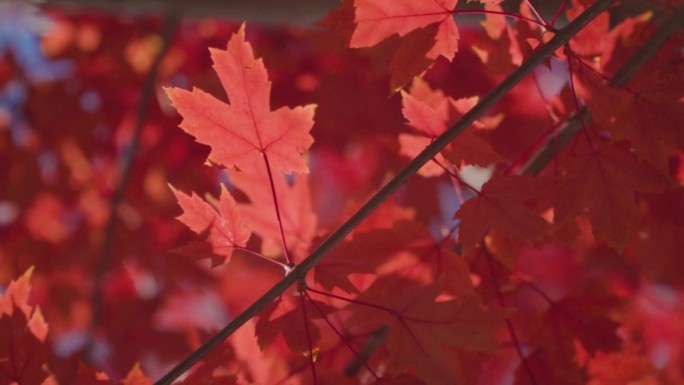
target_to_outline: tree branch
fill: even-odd
[[[670,15],[663,24],[649,39],[620,69],[611,79],[608,85],[615,88],[623,85],[649,60],[653,57],[671,35],[684,26],[684,5]],[[560,127],[557,135],[553,135],[549,140],[546,146],[534,155],[530,159],[522,169],[522,173],[533,175],[538,174],[555,155],[559,151],[566,145],[582,127],[582,122],[587,122],[592,115],[584,106]]]
[[[304,260],[292,269],[292,271],[237,317],[155,383],[155,385],[169,385],[176,379],[216,347],[242,325],[251,319],[295,282],[304,279],[305,275],[329,252],[381,204],[386,200],[443,148],[481,116],[521,81],[536,67],[543,62],[592,20],[608,8],[616,0],[599,0],[570,23],[548,42],[537,49],[526,61],[457,122],[428,146],[353,215],[324,241]]]
[[[123,201],[130,176],[134,159],[139,145],[140,137],[153,97],[160,64],[169,47],[178,23],[178,18],[171,14],[167,19],[162,34],[162,45],[156,55],[141,90],[140,99],[136,113],[135,127],[130,141],[123,151],[119,166],[119,180],[114,192],[110,201],[109,216],[105,231],[101,254],[96,262],[94,282],[94,290],[91,301],[93,309],[89,337],[83,348],[83,359],[91,358],[95,332],[102,316],[103,306],[103,287],[102,282],[110,264],[116,239],[116,231],[118,224],[118,210]]]

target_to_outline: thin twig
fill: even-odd
[[[568,69],[568,77],[569,87],[575,109],[576,113],[580,112],[583,107],[584,106],[580,106],[579,98],[577,94],[574,80],[573,75],[572,56],[569,44],[566,44],[565,48],[567,57]],[[580,125],[583,133],[586,139],[588,146],[591,148],[592,152],[596,150],[592,142],[587,125],[583,119],[579,119]]]
[[[553,27],[558,18],[562,13],[565,9],[567,5],[567,0],[563,0],[561,4],[554,14],[550,23]]]
[[[359,366],[363,364],[366,368],[376,380],[380,378],[360,354],[351,344],[345,337],[332,323],[327,316],[311,298],[307,292],[308,288],[302,292],[306,298],[316,310],[332,331],[337,335],[340,340],[355,357],[354,362],[359,362]]]
[[[269,263],[275,264],[287,271],[290,269],[290,266],[275,259],[266,256],[262,254],[244,247],[235,245],[234,248],[247,254],[258,258]]]
[[[261,297],[200,347],[188,356],[154,384],[156,385],[169,385],[240,327],[255,316],[274,299],[280,295],[294,283],[304,278],[307,273],[369,215],[396,191],[424,165],[456,137],[493,106],[532,71],[549,57],[587,24],[610,6],[616,0],[599,0],[560,31],[556,36],[540,47],[518,68],[444,133],[429,145],[392,179],[386,184],[364,205],[324,241],[305,259],[288,274]]]
[[[531,385],[537,385],[537,382],[529,364],[522,349],[521,343],[517,335],[516,331],[510,318],[506,318],[505,322],[510,336],[522,366]],[[501,307],[504,308],[507,306],[505,299],[501,290],[501,288],[494,266],[494,258],[488,249],[484,242],[482,242],[482,249],[484,254],[498,301]]]
[[[309,361],[311,370],[313,385],[318,385],[315,363],[314,350],[308,323],[309,319],[306,309],[306,301],[305,297],[306,289],[304,288],[300,288],[299,295],[302,307],[303,322],[307,339],[307,343],[309,351]]]
[[[83,359],[90,359],[92,352],[96,330],[102,316],[103,306],[103,280],[109,268],[114,251],[119,216],[118,211],[120,206],[124,199],[134,160],[139,144],[140,138],[155,92],[155,87],[160,65],[170,45],[178,23],[178,18],[172,14],[166,18],[164,28],[162,32],[162,45],[156,55],[142,87],[136,117],[134,130],[130,141],[123,151],[119,167],[119,181],[110,201],[109,216],[105,231],[101,254],[96,262],[94,282],[94,291],[91,298],[93,316],[89,327],[90,331],[88,339],[83,349]]]

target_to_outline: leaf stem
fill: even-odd
[[[541,23],[543,23],[547,29],[553,26],[551,25],[545,21],[541,14],[530,0],[525,0],[525,1],[529,7]]]
[[[565,49],[568,65],[568,78],[570,90],[575,108],[576,114],[580,112],[582,108],[580,105],[578,96],[577,96],[575,84],[573,76],[572,56],[572,51],[569,44],[565,44]],[[587,126],[584,120],[580,119],[581,128],[584,135],[589,146],[592,150],[592,152],[596,151],[591,139]]]
[[[320,291],[307,286],[307,290],[312,292],[323,296],[340,300],[345,302],[354,304],[373,308],[377,310],[382,311],[389,313],[398,318],[402,318],[403,316],[395,310],[379,305],[363,301],[358,300],[353,298],[348,298],[331,293]]]
[[[318,306],[310,297],[307,292],[310,289],[308,288],[302,292],[321,316],[331,329],[338,337],[342,342],[352,353],[366,368],[372,375],[376,380],[380,378],[371,367],[367,364],[367,357],[365,360],[342,334],[332,323],[324,313]]]
[[[408,317],[392,309],[379,305],[355,299],[347,298],[329,293],[327,293],[307,287],[308,290],[321,295],[342,300],[353,304],[370,307],[380,311],[384,311],[393,315],[411,337],[426,357],[432,359],[430,353],[421,343],[420,339],[415,334],[409,325],[406,321],[411,321],[417,323],[428,323],[439,324],[450,323],[450,321],[436,321],[419,319],[411,317]]]
[[[306,288],[299,290],[300,295],[299,297],[301,302],[302,308],[304,326],[309,350],[309,358],[310,366],[312,374],[313,385],[317,385],[318,384],[315,365],[313,346],[310,333],[308,321],[309,321],[309,317],[307,316],[306,305],[306,301],[304,297],[306,296]]]
[[[280,295],[294,283],[304,278],[307,273],[369,215],[395,192],[425,164],[450,142],[493,106],[540,64],[543,62],[587,24],[608,8],[616,0],[599,0],[570,23],[545,44],[537,48],[534,53],[476,105],[411,161],[377,192],[374,196],[315,249],[309,256],[296,266],[282,279],[244,311],[155,383],[155,385],[169,385],[181,375],[216,347],[242,325],[254,317],[274,299]]]
[[[290,256],[287,244],[282,220],[273,177],[272,172],[268,158],[267,153],[263,152],[262,154],[264,159],[268,176],[275,209],[283,248],[284,255],[288,266],[293,266],[294,264],[292,259]]]
[[[537,385],[537,382],[522,350],[521,344],[514,327],[509,317],[507,317],[505,322],[510,336],[527,377],[532,385]],[[499,304],[503,307],[506,307],[506,303],[494,268],[493,258],[483,240],[481,249],[483,250],[488,267]]]
[[[279,266],[285,270],[286,271],[288,271],[292,268],[286,264],[274,259],[268,257],[262,254],[244,247],[235,245],[234,248],[237,250],[244,252],[248,254],[259,258],[270,263],[273,263]]]

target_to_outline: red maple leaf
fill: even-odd
[[[597,149],[585,148],[585,152],[564,159],[568,167],[565,173],[557,178],[549,191],[554,208],[554,224],[559,225],[566,221],[574,221],[576,216],[585,212],[591,221],[593,234],[598,239],[605,240],[609,246],[621,251],[629,241],[637,226],[640,217],[635,192],[660,192],[668,186],[667,180],[656,173],[648,165],[638,161],[631,153],[613,145],[605,145]],[[580,151],[579,142],[575,147],[575,151]]]
[[[270,110],[270,97],[271,85],[262,59],[255,59],[251,45],[245,42],[245,24],[228,42],[227,50],[210,49],[214,67],[229,98],[230,104],[223,103],[211,95],[195,88],[191,92],[176,88],[168,88],[166,91],[174,106],[184,118],[180,127],[196,138],[198,142],[211,146],[210,160],[226,167],[247,170],[252,168],[254,163],[266,156],[272,168],[286,172],[308,172],[308,167],[301,154],[314,142],[309,133],[312,127],[315,105],[293,108],[282,107],[274,111]]]
[[[543,184],[528,175],[511,175],[495,174],[488,182],[484,184],[478,196],[465,202],[454,216],[461,220],[459,231],[459,240],[464,250],[468,250],[481,241],[490,229],[495,229],[510,237],[520,237],[530,240],[535,240],[543,235],[548,226],[540,214],[526,205],[530,197],[535,197]]]
[[[673,124],[684,122],[684,82],[681,71],[658,71],[639,76],[622,89],[613,89],[604,84],[601,78],[589,70],[584,70],[577,78],[578,92],[587,101],[587,106],[596,122],[603,128],[611,132],[611,139],[615,141],[629,140],[639,158],[648,162],[664,175],[668,175],[668,157],[672,155],[676,149],[680,150],[684,149],[684,137],[683,130],[674,128]]]
[[[605,55],[601,58],[607,62],[614,47],[614,39],[609,32],[610,17],[608,13],[603,13],[597,17],[580,31],[571,39],[570,44],[572,51],[584,57],[591,57]],[[568,8],[566,12],[569,20],[573,20],[589,7],[577,0],[572,0],[572,8]]]
[[[389,326],[387,345],[389,352],[388,374],[395,375],[403,373],[407,369],[429,384],[450,384],[459,383],[458,367],[455,363],[457,351],[482,352],[492,351],[497,347],[492,334],[502,326],[505,312],[501,310],[486,310],[474,296],[449,300],[436,299],[439,293],[439,283],[426,286],[415,281],[394,276],[384,276],[375,281],[372,286],[358,296],[351,307],[352,314],[347,323],[351,326],[365,328],[373,328],[383,324]]]
[[[379,0],[355,0],[355,18],[356,28],[350,39],[350,47],[355,48],[373,46],[395,34],[402,37],[417,29],[426,27],[438,23],[438,29],[427,57],[434,60],[440,55],[452,60],[456,51],[459,35],[457,27],[453,19],[452,12],[458,0],[444,0],[424,1],[402,0],[389,1]]]
[[[359,289],[354,285],[350,279],[354,274],[377,274],[377,268],[389,261],[395,254],[407,250],[422,249],[430,247],[433,243],[429,236],[425,237],[424,227],[414,221],[399,221],[390,229],[378,229],[371,231],[355,233],[353,238],[344,242],[337,247],[322,261],[314,269],[314,280],[330,292],[336,287],[349,293],[358,293]],[[417,237],[415,233],[421,233],[422,237]]]
[[[297,258],[304,258],[308,252],[317,228],[317,217],[313,210],[308,175],[300,174],[294,176],[289,184],[284,174],[274,174],[273,181],[276,198],[279,204],[278,209],[281,219],[287,245]],[[273,194],[269,187],[269,174],[263,162],[255,167],[254,172],[247,173],[235,171],[230,174],[233,185],[245,193],[251,202],[239,204],[241,215],[247,225],[258,235],[262,238],[262,253],[268,256],[274,256],[282,251],[282,242]]]
[[[441,25],[435,23],[422,28],[417,28],[402,36],[401,41],[392,55],[390,67],[391,72],[390,87],[391,91],[397,91],[431,66],[436,57],[427,57],[428,53],[435,44],[435,39]],[[341,6],[330,14],[318,24],[331,30],[345,38],[348,46],[356,28],[355,20],[354,0],[343,0]]]
[[[40,385],[49,374],[46,370],[46,365],[51,353],[51,346],[45,342],[48,330],[40,309],[29,305],[28,300],[31,288],[30,283],[33,267],[31,267],[18,279],[11,282],[4,295],[0,296],[0,385],[6,385],[16,383],[30,385]]]
[[[420,152],[459,118],[477,103],[478,97],[464,98],[455,100],[446,96],[440,90],[432,90],[428,84],[419,78],[415,78],[409,93],[402,92],[403,115],[408,121],[408,125],[416,130],[416,134],[399,134],[399,140],[402,154],[412,158]],[[463,164],[471,164],[483,166],[499,162],[503,159],[492,149],[491,145],[482,138],[471,128],[456,138],[448,147],[435,157],[436,162],[431,162],[422,167],[418,174],[425,176],[437,176],[444,173],[443,167],[446,163],[446,158],[459,169]],[[492,128],[492,124],[485,124],[481,121],[476,121],[475,128]]]
[[[309,352],[315,350],[317,341],[321,338],[320,330],[311,320],[320,319],[326,314],[333,312],[335,309],[325,303],[298,295],[288,295],[280,297],[265,308],[261,313],[255,327],[259,345],[263,349],[274,342],[278,335],[282,335],[291,350],[298,353]]]
[[[615,352],[605,353],[600,351],[596,353],[594,357],[590,358],[587,365],[587,371],[591,378],[588,385],[616,385],[632,383],[633,384],[654,384],[658,382],[657,377],[657,370],[645,355],[632,346],[628,346],[621,352]]]
[[[208,231],[207,241],[211,246],[212,253],[223,257],[228,260],[236,247],[245,247],[252,232],[242,224],[236,202],[226,188],[222,187],[221,196],[216,208],[198,196],[194,192],[189,196],[171,187],[184,213],[176,218],[196,233],[200,234]]]
[[[113,385],[114,383],[109,376],[104,373],[96,371],[96,370],[82,363],[79,363],[76,373],[76,377],[74,380],[73,385]]]

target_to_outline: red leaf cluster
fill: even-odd
[[[0,4],[0,51],[0,284],[0,385],[79,384],[257,384],[677,384],[684,381],[684,262],[684,164],[683,3],[679,0],[638,5],[600,0],[540,2],[478,1],[345,0],[317,24],[327,29],[233,23],[214,18],[186,19],[65,12],[57,5]],[[430,160],[415,169],[409,161],[431,150]],[[566,32],[584,18],[588,23],[576,33]],[[509,88],[510,74],[528,73]],[[494,103],[491,96],[504,88],[506,95]],[[441,142],[459,126],[455,139]],[[549,55],[532,65],[541,51]]]

